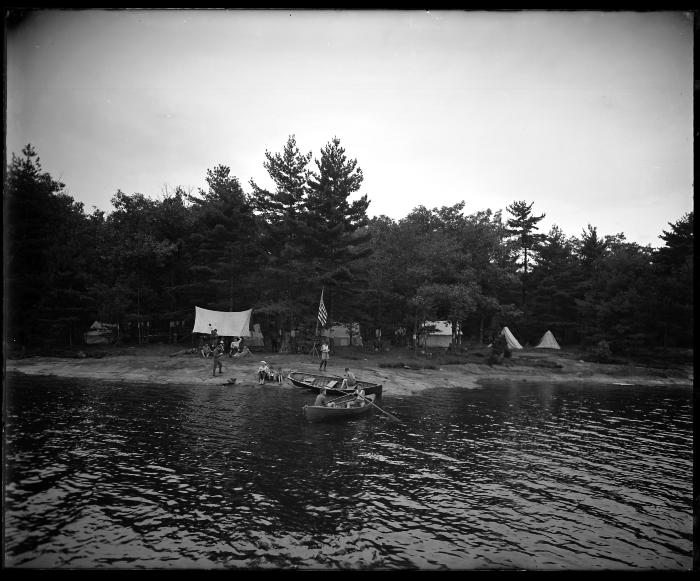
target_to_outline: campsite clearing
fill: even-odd
[[[692,355],[686,354],[683,363],[645,365],[628,363],[606,364],[583,361],[580,353],[565,350],[525,349],[516,351],[502,364],[491,367],[486,362],[488,350],[483,348],[470,350],[464,354],[433,354],[433,358],[417,355],[405,348],[394,348],[389,351],[379,352],[348,347],[336,350],[327,372],[342,374],[343,368],[348,367],[364,380],[384,384],[384,395],[407,395],[432,387],[443,387],[472,389],[482,387],[480,382],[502,380],[529,382],[581,382],[607,384],[654,385],[693,385]],[[256,384],[259,360],[263,358],[276,370],[281,368],[285,377],[292,370],[312,373],[318,370],[318,360],[309,355],[281,353],[252,353],[244,357],[223,359],[223,375],[212,377],[212,361],[190,353],[183,353],[170,357],[183,348],[165,344],[124,347],[84,346],[70,353],[62,352],[60,357],[38,355],[6,360],[6,371],[34,375],[98,379],[106,381],[176,384],[221,385],[223,379],[235,378],[235,385]],[[282,386],[292,386],[286,379]]]

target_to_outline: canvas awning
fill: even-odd
[[[252,309],[238,312],[227,312],[210,310],[198,307],[195,307],[195,321],[193,332],[198,333],[210,334],[216,328],[218,336],[228,336],[251,337],[250,324]]]

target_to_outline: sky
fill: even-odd
[[[336,136],[365,177],[358,195],[368,195],[370,216],[386,215],[398,221],[420,205],[433,209],[465,202],[465,213],[505,210],[515,201],[531,202],[533,215],[545,214],[538,231],[546,234],[555,224],[568,236],[580,236],[590,223],[600,236],[624,233],[628,241],[659,247],[659,235],[693,208],[693,14],[687,12],[339,10],[85,10],[34,11],[6,32],[6,153],[8,160],[31,142],[45,171],[66,184],[66,191],[90,213],[94,207],[110,213],[116,191],[159,199],[179,186],[194,192],[206,186],[206,170],[225,164],[249,194],[251,178],[262,187],[273,188],[264,166],[265,152],[278,153],[293,134],[300,150],[318,159],[322,148]]]

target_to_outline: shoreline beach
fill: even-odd
[[[474,389],[494,381],[563,383],[574,382],[638,386],[645,385],[664,385],[693,386],[693,367],[689,365],[660,368],[631,364],[600,364],[577,359],[574,352],[527,349],[515,352],[505,363],[489,366],[484,356],[480,362],[475,358],[455,363],[449,357],[432,359],[415,357],[404,348],[381,353],[341,350],[331,356],[327,371],[328,375],[342,375],[345,367],[352,369],[360,379],[384,384],[384,395],[409,395],[434,387]],[[262,359],[276,370],[281,369],[284,377],[283,386],[292,386],[286,376],[291,371],[318,372],[318,360],[307,354],[269,353],[253,352],[238,358],[223,357],[223,374],[212,375],[213,361],[191,353],[178,352],[177,348],[169,345],[135,346],[116,350],[70,357],[32,356],[18,359],[5,359],[5,372],[36,376],[101,380],[111,382],[143,382],[155,384],[220,385],[235,379],[235,385],[257,384],[257,368]]]

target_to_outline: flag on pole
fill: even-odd
[[[322,290],[319,307],[318,315],[318,319],[322,326],[325,326],[327,321],[327,312],[324,303],[323,299],[323,295],[324,289]]]

